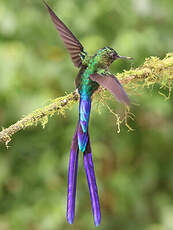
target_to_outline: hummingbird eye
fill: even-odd
[[[116,57],[116,53],[112,52],[114,53],[110,53],[110,57],[113,59],[117,58]]]

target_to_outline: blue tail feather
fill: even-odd
[[[88,129],[88,125],[91,107],[91,98],[89,97],[81,97],[80,101],[79,110],[79,120],[77,124],[76,130],[72,140],[72,141],[69,164],[68,186],[67,207],[67,219],[70,224],[72,224],[74,220],[75,214],[75,204],[76,190],[77,178],[78,158],[78,154],[80,149],[83,153],[85,170],[88,182],[93,212],[93,216],[96,227],[100,224],[101,218],[99,199],[98,194],[95,176],[94,169],[94,167],[92,159],[92,154],[89,137]]]
[[[89,97],[82,97],[82,95],[80,99],[79,110],[79,124],[78,137],[78,141],[79,149],[83,152],[85,151],[88,140],[88,132],[87,134],[88,128],[88,124],[90,115],[91,105],[91,98]]]
[[[75,204],[76,190],[77,178],[78,160],[78,152],[79,152],[77,136],[79,124],[77,124],[77,127],[74,135],[72,141],[70,156],[69,163],[69,167],[68,182],[68,186],[67,203],[67,219],[70,224],[72,224],[74,220],[75,212]]]
[[[93,212],[93,216],[96,227],[97,226],[99,225],[101,220],[101,216],[99,200],[98,192],[97,187],[94,170],[94,167],[92,159],[92,153],[91,149],[89,135],[88,137],[88,141],[86,149],[84,153],[84,162],[85,170],[87,178],[90,194],[92,206]]]

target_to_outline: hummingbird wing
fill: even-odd
[[[120,83],[116,77],[112,74],[107,73],[103,74],[100,74],[96,73],[91,75],[90,76],[91,80],[92,80],[96,82],[100,85],[104,87],[105,88],[110,91],[110,93],[120,102],[129,105],[130,103],[129,99],[125,91]]]
[[[85,54],[84,49],[80,42],[79,41],[72,33],[67,27],[56,15],[53,11],[44,0],[43,1],[44,3],[47,8],[51,18],[63,41],[65,46],[69,52],[71,56],[72,60],[72,61],[76,67],[80,67],[82,64],[82,56],[84,59]]]

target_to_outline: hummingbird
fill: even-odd
[[[91,109],[91,98],[94,92],[101,86],[107,89],[114,96],[116,100],[128,106],[130,103],[129,99],[125,91],[122,86],[118,80],[113,74],[109,72],[109,67],[115,60],[120,59],[131,59],[130,57],[120,56],[114,49],[107,46],[98,50],[95,55],[89,56],[80,42],[73,34],[68,28],[56,15],[53,10],[49,7],[47,3],[43,0],[44,3],[48,10],[51,19],[71,57],[73,63],[75,67],[79,68],[79,71],[75,80],[75,84],[80,96],[79,107],[79,118],[75,132],[72,140],[69,163],[68,180],[67,205],[67,221],[71,224],[73,223],[75,215],[75,208],[76,188],[77,180],[78,160],[78,156],[79,150],[83,153],[84,165],[88,183],[93,213],[94,222],[97,227],[100,224],[101,218],[100,204],[99,199],[97,186],[95,177],[94,168],[92,157],[92,153],[88,128]]]

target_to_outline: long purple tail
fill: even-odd
[[[92,153],[91,151],[90,140],[88,136],[88,141],[86,149],[84,153],[84,165],[87,178],[90,194],[92,206],[93,212],[93,216],[96,227],[97,226],[99,225],[101,220],[101,216],[99,200],[98,192],[97,187],[94,170],[94,167],[92,159]]]
[[[75,133],[72,140],[72,141],[69,164],[68,185],[67,209],[67,219],[70,224],[72,224],[74,220],[75,212],[75,208],[76,186],[77,177],[78,159],[78,153],[80,149],[83,152],[85,172],[87,177],[90,194],[93,212],[93,216],[95,224],[97,227],[100,223],[101,219],[99,200],[96,182],[92,157],[90,142],[88,131],[88,125],[91,106],[91,99],[89,98],[83,98],[80,100],[79,113],[79,119]]]
[[[67,204],[67,221],[71,224],[73,223],[75,214],[75,206],[76,188],[77,178],[78,160],[78,152],[79,152],[77,135],[78,131],[79,124],[78,122],[72,141],[70,156],[69,163],[68,180],[68,187]]]

